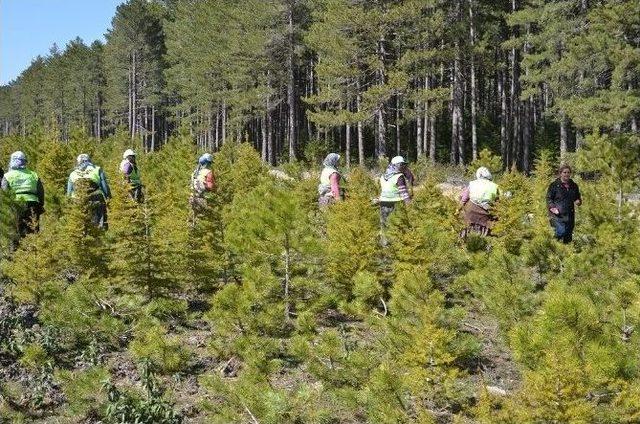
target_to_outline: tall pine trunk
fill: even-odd
[[[289,160],[295,160],[296,156],[297,141],[296,132],[297,128],[296,124],[295,93],[294,55],[294,38],[293,15],[293,5],[290,1],[288,12],[289,49],[288,56],[288,68],[287,91],[288,113],[288,133],[289,141],[288,145],[289,149]]]
[[[451,138],[451,143],[450,162],[453,164],[464,164],[464,159],[463,154],[464,150],[462,120],[462,100],[463,95],[460,53],[460,46],[458,40],[455,43],[455,55],[453,67],[451,94],[452,107],[451,120],[452,127]]]
[[[401,136],[400,119],[401,113],[400,115],[400,110],[401,104],[399,94],[396,97],[396,105],[395,124],[396,146],[396,154],[401,156]]]
[[[472,160],[476,160],[478,156],[477,129],[477,89],[475,61],[475,28],[474,23],[473,0],[469,0],[469,17],[470,39],[471,49],[470,56],[471,90],[471,126],[472,148]]]
[[[560,154],[561,158],[565,157],[568,150],[568,120],[564,112],[560,112]]]
[[[506,89],[506,71],[500,71],[498,78],[498,94],[500,98],[500,129],[501,151],[502,160],[504,169],[508,168],[509,164],[509,158],[508,151],[509,153],[508,132],[508,113]]]
[[[361,119],[357,123],[357,128],[358,150],[358,161],[360,166],[364,166],[364,159],[365,161],[364,152],[364,142],[363,127],[363,123]],[[360,84],[358,81],[357,86],[357,91],[358,93],[356,97],[356,108],[358,113],[362,112],[361,111],[361,101],[360,88]]]
[[[417,117],[416,120],[416,153],[417,157],[421,157],[423,154],[423,132],[424,112],[421,106],[422,102],[417,101],[416,104]]]
[[[376,115],[376,144],[375,152],[377,159],[386,156],[386,142],[385,138],[386,134],[386,127],[384,118],[385,110],[385,103],[381,102],[377,107],[375,115]],[[385,47],[384,45],[385,41],[384,36],[378,40],[377,51],[380,64],[380,68],[376,70],[377,76],[377,85],[384,85],[385,81],[384,63],[385,57]]]

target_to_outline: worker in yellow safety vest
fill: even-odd
[[[464,189],[460,198],[460,206],[459,210],[464,210],[464,218],[466,226],[461,235],[464,239],[470,231],[475,232],[484,236],[489,235],[492,228],[496,221],[496,217],[491,212],[491,208],[500,195],[500,190],[498,185],[492,181],[493,177],[490,171],[485,167],[479,167],[476,172],[476,179],[470,182],[467,188]]]
[[[386,170],[379,180],[381,191],[379,198],[380,213],[381,225],[384,227],[389,216],[395,209],[398,204],[402,202],[409,205],[411,198],[411,191],[410,186],[413,182],[412,175],[407,166],[406,162],[402,156],[395,156],[391,161]]]
[[[27,168],[27,156],[21,151],[17,151],[11,154],[8,172],[2,176],[2,179],[0,184],[3,191],[10,191],[14,194],[14,198],[19,204],[18,209],[17,224],[18,234],[23,238],[26,234],[38,232],[40,215],[44,212],[44,190],[42,182],[35,172]]]
[[[67,195],[75,199],[78,198],[77,191],[82,187],[86,192],[92,214],[92,222],[98,227],[105,230],[108,229],[106,200],[111,198],[111,192],[104,172],[102,168],[92,163],[90,156],[84,153],[77,156],[76,166],[69,176],[67,184]]]
[[[129,193],[132,199],[140,203],[145,199],[142,190],[142,184],[136,158],[136,153],[131,149],[127,149],[123,154],[123,159],[120,164],[120,171],[123,175],[124,181],[129,187]]]

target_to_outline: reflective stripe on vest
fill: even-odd
[[[404,174],[400,173],[397,173],[387,180],[382,176],[380,177],[381,193],[379,200],[382,202],[397,202],[403,200],[400,193],[397,183],[399,178]]]
[[[469,194],[470,200],[474,203],[479,205],[492,203],[496,198],[498,194],[498,186],[493,182],[489,180],[483,179],[477,179],[469,183]]]
[[[83,170],[75,169],[70,175],[70,180],[73,185],[74,189],[72,196],[76,195],[75,194],[76,182],[81,179],[86,179],[93,183],[94,189],[96,191],[98,191],[104,195],[100,183],[100,167],[90,165]]]
[[[28,202],[38,202],[37,190],[38,178],[37,174],[35,172],[25,169],[13,169],[6,173],[4,177],[15,194],[15,199],[18,200]]]
[[[332,195],[331,188],[331,180],[330,178],[333,173],[337,173],[340,180],[340,174],[335,168],[331,167],[325,167],[322,171],[320,177],[320,183],[318,187],[318,194],[322,196],[323,195],[328,195],[326,196]]]

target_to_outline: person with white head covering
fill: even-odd
[[[465,237],[469,231],[473,231],[485,236],[489,234],[491,229],[495,223],[496,219],[490,212],[491,207],[498,198],[500,194],[500,190],[497,184],[492,181],[493,177],[488,168],[482,166],[477,169],[475,174],[476,179],[470,182],[468,186],[461,194],[459,210],[464,210],[465,223],[468,225],[461,236]]]
[[[215,176],[212,169],[213,157],[210,153],[204,153],[199,157],[197,166],[196,167],[192,174],[191,183],[192,194],[191,195],[189,201],[194,211],[199,210],[207,206],[207,196],[216,189],[216,183]]]
[[[401,156],[395,156],[391,161],[384,174],[380,177],[379,181],[381,189],[381,193],[379,199],[381,224],[384,228],[388,217],[395,208],[397,204],[401,202],[409,204],[411,200],[410,184],[413,184],[413,176],[409,170],[405,159]]]
[[[2,176],[0,186],[4,192],[11,190],[20,206],[18,214],[18,230],[20,237],[26,236],[26,234],[38,232],[40,215],[44,212],[44,190],[42,182],[36,173],[28,169],[27,164],[27,156],[21,151],[17,151],[11,154],[8,172]]]
[[[329,153],[323,161],[323,169],[320,176],[320,182],[318,186],[318,200],[320,207],[324,207],[334,202],[342,200],[343,190],[340,186],[342,178],[340,173],[338,170],[338,166],[341,156],[336,153]]]
[[[136,159],[136,153],[131,149],[127,149],[123,154],[123,159],[120,164],[120,171],[123,175],[125,183],[129,185],[129,191],[131,198],[139,203],[143,201],[142,185]]]
[[[77,191],[81,188],[86,191],[87,199],[90,203],[90,207],[92,211],[92,220],[95,225],[102,229],[108,229],[106,200],[111,198],[111,192],[104,172],[102,168],[94,164],[88,154],[83,153],[77,156],[76,166],[69,176],[67,184],[67,195],[73,198],[78,198]]]

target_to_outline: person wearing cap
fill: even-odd
[[[205,207],[207,203],[206,199],[207,195],[216,190],[216,183],[214,174],[212,170],[213,155],[206,153],[199,156],[198,163],[192,175],[191,182],[192,193],[190,200],[192,207],[197,208]]]
[[[40,216],[44,211],[44,188],[40,179],[37,174],[27,168],[27,158],[25,154],[19,150],[11,154],[8,172],[2,176],[0,184],[2,190],[7,191],[11,190],[14,193],[15,199],[20,205],[18,212],[18,231],[21,238],[30,233],[34,233],[39,231],[39,222]]]
[[[111,192],[104,172],[101,167],[93,164],[89,155],[84,153],[77,156],[76,166],[69,176],[67,184],[67,195],[73,198],[77,198],[77,191],[82,187],[87,190],[87,197],[91,207],[92,213],[92,222],[98,227],[105,230],[108,229],[106,200],[111,198]]]
[[[123,159],[120,164],[120,170],[123,175],[125,183],[129,185],[129,192],[132,199],[139,203],[143,202],[142,183],[137,165],[135,152],[131,149],[127,149],[123,154]]]
[[[491,208],[500,195],[500,190],[497,184],[492,181],[493,177],[490,171],[485,167],[479,167],[475,173],[476,179],[470,182],[469,184],[463,191],[460,198],[460,206],[458,210],[464,210],[464,219],[466,226],[461,235],[464,239],[470,231],[486,236],[490,234],[491,229],[495,223],[496,219],[491,213]]]
[[[410,184],[408,175],[413,176],[409,170],[403,156],[395,156],[391,161],[385,172],[379,179],[381,190],[379,201],[381,221],[382,226],[385,226],[388,217],[395,208],[398,203],[403,202],[408,205],[411,200],[411,196],[409,184]]]
[[[343,191],[340,185],[342,178],[340,173],[337,168],[340,160],[340,155],[336,153],[329,153],[323,161],[323,169],[320,176],[320,182],[318,186],[318,202],[320,207],[325,207],[337,201],[342,200]]]

